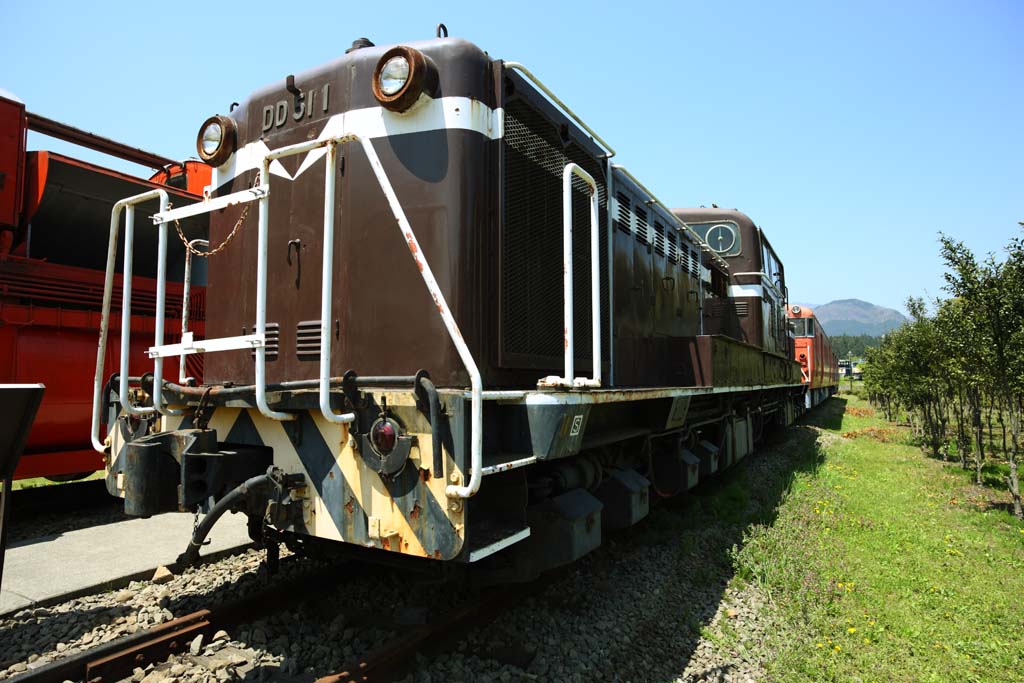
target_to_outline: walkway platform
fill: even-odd
[[[121,587],[134,580],[149,579],[159,565],[171,566],[186,546],[191,535],[194,517],[188,513],[168,513],[145,519],[134,519],[69,531],[64,533],[11,543],[7,550],[0,592],[0,616],[31,606],[45,606],[80,596]],[[227,514],[219,520],[209,536],[211,543],[203,548],[202,556],[223,555],[250,544],[245,515]]]

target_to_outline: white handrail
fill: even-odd
[[[112,296],[121,215],[125,208],[130,209],[126,218],[126,233],[129,216],[134,228],[134,205],[156,198],[161,199],[161,210],[166,209],[168,199],[165,190],[156,189],[118,201],[112,209],[108,239],[108,248],[106,265],[99,337],[93,387],[92,415],[90,431],[92,448],[102,454],[105,450],[105,444],[99,440],[99,429],[102,405],[103,375],[109,330],[109,318]],[[130,284],[131,280],[130,257],[126,236],[126,261],[129,265],[129,271],[123,275],[123,283],[127,283],[127,291],[123,293],[122,312],[122,350],[126,339],[130,334]],[[128,376],[127,353],[122,352],[120,362],[121,366],[120,389],[122,402],[127,395]],[[157,310],[158,315],[162,315],[163,311]],[[127,309],[128,315],[123,312]]]
[[[482,477],[482,418],[483,390],[482,377],[429,265],[369,137],[352,132],[322,140],[312,140],[276,149],[264,156],[261,166],[259,187],[223,198],[207,202],[208,210],[255,200],[259,202],[256,334],[251,336],[201,342],[212,350],[238,349],[243,342],[251,343],[256,348],[256,400],[262,414],[273,419],[283,420],[294,419],[293,415],[270,410],[266,400],[264,335],[266,322],[266,277],[270,182],[269,165],[273,160],[327,146],[332,171],[337,159],[331,153],[331,148],[343,142],[356,141],[360,143],[432,298],[470,378],[471,402],[470,480],[464,485],[452,484],[447,486],[446,493],[449,497],[469,498],[478,491]],[[334,415],[329,406],[329,376],[326,391],[323,384],[324,368],[329,372],[330,296],[321,298],[321,412],[326,407],[335,419],[327,418],[332,421],[347,421],[344,416]],[[163,209],[153,220],[163,224],[186,215],[191,216],[203,212],[190,206],[168,211]],[[181,353],[183,344],[150,348],[151,357]],[[328,248],[325,240],[324,285],[332,281],[326,268],[333,268],[333,246]],[[325,233],[330,228],[333,243],[333,209],[328,210],[328,200],[325,198]],[[198,344],[189,345],[189,352],[202,351]],[[328,355],[326,364],[324,358],[325,350]],[[330,195],[332,201],[334,193],[332,188]],[[595,188],[592,177],[589,182]]]
[[[167,234],[168,224],[165,220],[157,224],[158,238],[156,301],[156,315],[154,323],[154,346],[158,347],[163,345],[164,341],[166,289]],[[184,411],[168,408],[163,403],[163,357],[154,357],[154,362],[152,399],[154,413],[161,414],[181,415]],[[168,206],[168,199],[165,192],[160,203],[160,211],[166,210]]]
[[[564,377],[548,376],[538,382],[538,386],[589,387],[601,387],[601,326],[598,197],[596,180],[578,164],[569,162],[563,169],[563,243]],[[574,175],[584,181],[590,190],[591,260],[592,354],[593,378],[575,377],[574,357],[573,270],[572,237],[572,179]]]
[[[271,160],[268,156],[263,159],[260,171],[260,185],[265,191],[258,199],[257,287],[256,298],[256,335],[265,339],[266,331],[266,294],[269,218],[270,174],[269,168]],[[255,349],[255,386],[257,407],[265,417],[280,421],[294,420],[295,415],[273,410],[269,407],[266,396],[266,348],[264,343]]]
[[[505,68],[519,71],[525,76],[567,114],[595,140],[599,143],[608,151],[607,158],[613,157],[616,153],[614,149],[543,83],[524,65],[518,62],[510,61],[504,63]]]
[[[128,368],[130,351],[131,331],[131,304],[133,277],[134,217],[134,204],[128,204],[125,219],[125,244],[122,277],[123,281],[120,347],[120,370],[119,397],[122,408],[128,414],[138,416],[148,415],[154,412],[154,407],[139,408],[131,404],[129,393]]]
[[[190,306],[192,255],[192,249],[198,246],[209,247],[209,241],[202,239],[194,239],[189,242],[186,250],[184,271],[182,315],[181,322],[181,333],[182,341],[186,340],[186,335],[189,331],[188,320],[190,312]],[[182,353],[179,357],[179,383],[185,385],[190,378],[186,375],[185,361],[188,354]]]
[[[335,215],[334,207],[336,188],[337,160],[337,144],[348,140],[343,138],[337,141],[333,140],[327,145],[325,183],[323,253],[320,346],[319,407],[324,418],[333,423],[349,423],[355,421],[355,414],[351,413],[335,414],[330,404],[330,375],[332,342],[330,332],[332,317],[334,241]]]
[[[464,340],[460,330],[423,254],[415,235],[374,148],[371,139],[357,136],[392,210],[412,256],[436,305],[452,341],[471,379],[471,435],[470,480],[466,485],[449,484],[446,488],[446,494],[450,497],[469,498],[478,491],[482,477],[482,376]]]

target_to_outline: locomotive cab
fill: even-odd
[[[684,221],[708,243],[709,247],[725,259],[730,267],[728,299],[716,303],[705,311],[706,326],[710,334],[724,334],[782,356],[789,356],[788,329],[786,323],[786,303],[788,295],[783,264],[776,254],[763,231],[745,214],[736,210],[712,208],[675,209],[676,215]]]

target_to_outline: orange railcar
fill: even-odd
[[[787,318],[794,337],[794,359],[801,364],[802,380],[806,387],[805,405],[808,409],[817,405],[836,392],[838,388],[838,360],[833,351],[829,339],[817,318],[809,307],[796,305],[787,306]]]
[[[0,383],[45,383],[46,391],[14,478],[38,477],[67,478],[103,469],[103,459],[90,445],[91,387],[95,364],[111,208],[118,199],[154,189],[165,189],[176,206],[201,200],[202,187],[210,182],[210,166],[196,162],[162,164],[162,159],[27,112],[23,103],[0,96]],[[140,208],[135,252],[131,320],[131,374],[139,375],[150,370],[144,353],[153,342],[155,303],[156,230],[146,230],[142,217],[156,209],[156,203]],[[147,165],[161,164],[164,169],[148,180],[52,152],[26,150],[27,133],[30,129]],[[174,237],[169,245],[170,263],[166,313],[170,320],[181,319],[184,248]],[[190,300],[190,328],[200,337],[203,332],[205,265],[197,264]],[[105,368],[118,368],[120,315],[113,316]],[[205,219],[182,225],[188,238],[206,237]],[[201,378],[201,356],[190,356],[186,373]],[[179,376],[177,359],[167,359],[168,377]],[[171,341],[177,328],[170,324],[167,337]]]

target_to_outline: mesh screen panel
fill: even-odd
[[[598,184],[601,269],[601,304],[603,312],[608,310],[607,241],[607,200],[604,174],[600,162],[574,143],[564,146],[557,127],[522,100],[511,100],[505,108],[503,188],[504,208],[501,250],[501,284],[502,348],[505,353],[529,356],[519,361],[529,366],[548,362],[552,368],[561,365],[563,350],[562,222],[562,173],[567,163],[575,162],[590,174]],[[589,199],[584,181],[573,177],[573,239],[574,345],[577,359],[591,359],[591,315]],[[602,319],[602,356],[608,358],[608,327],[606,314]],[[508,366],[518,365],[505,360]]]

